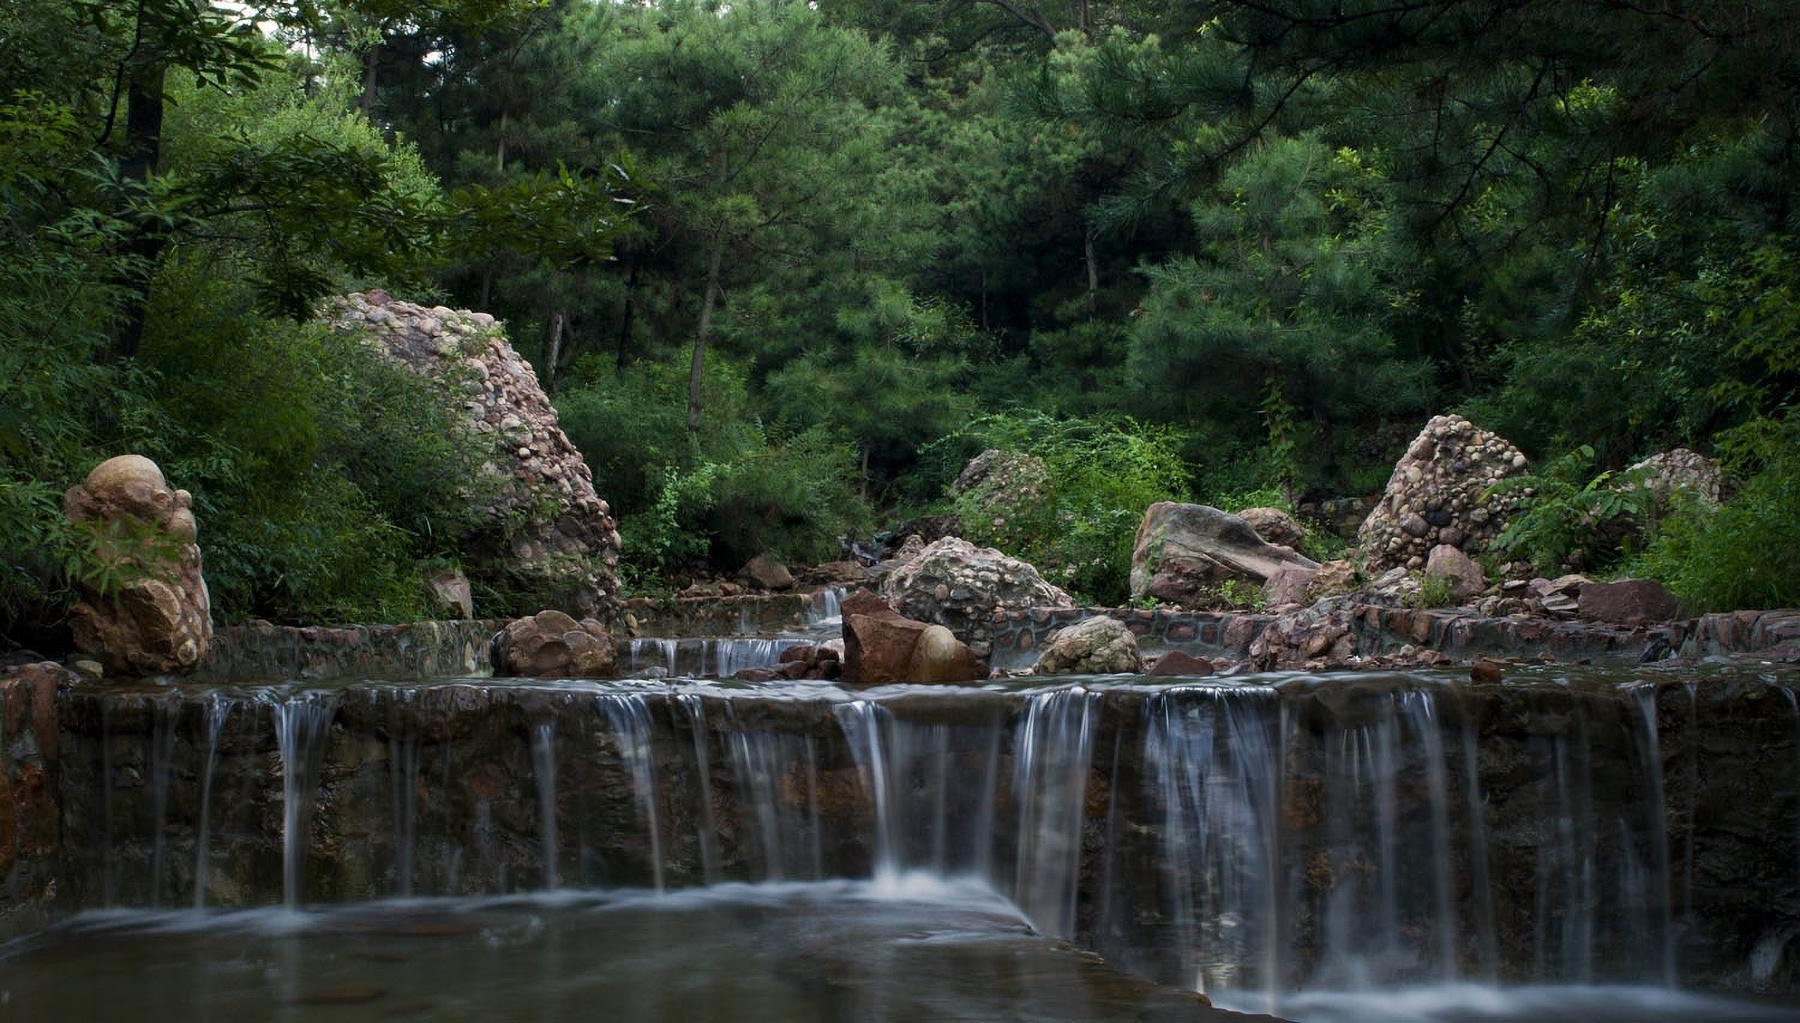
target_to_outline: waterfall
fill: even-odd
[[[1651,849],[1654,860],[1651,873],[1636,886],[1636,890],[1651,893],[1650,901],[1660,905],[1656,933],[1660,939],[1661,980],[1667,987],[1675,984],[1675,959],[1673,911],[1668,893],[1668,883],[1671,876],[1670,853],[1666,824],[1667,804],[1657,716],[1656,688],[1653,683],[1633,688],[1642,723],[1642,753],[1645,776],[1649,783],[1652,812],[1648,816],[1651,833]],[[1651,888],[1658,883],[1663,884],[1663,897],[1655,898]],[[1650,917],[1647,904],[1643,916]]]
[[[846,592],[843,587],[831,586],[819,590],[814,593],[805,612],[805,625],[809,630],[841,625],[842,616],[841,602]]]
[[[1176,930],[1183,979],[1198,991],[1265,988],[1272,999],[1284,972],[1281,957],[1281,883],[1278,851],[1280,799],[1279,727],[1274,690],[1186,687],[1157,693],[1144,703],[1144,750],[1146,798],[1165,807],[1161,837],[1162,882]]]
[[[389,709],[388,768],[393,827],[392,841],[395,852],[395,894],[405,896],[413,894],[417,839],[419,774],[417,725],[408,713],[414,691],[403,689],[395,693]]]
[[[325,693],[305,692],[290,695],[275,702],[271,708],[282,767],[283,789],[283,897],[285,905],[297,907],[303,899],[303,868],[309,824],[322,766],[320,753],[337,710],[336,704]]]
[[[1099,695],[1078,687],[1033,695],[1014,736],[1013,789],[1017,801],[1018,839],[1013,898],[1041,932],[1058,937],[1072,937],[1075,929],[1075,907],[1087,789]]]
[[[630,674],[658,668],[668,676],[700,677],[712,676],[727,678],[746,668],[769,667],[778,664],[781,650],[804,640],[799,637],[729,637],[680,639],[666,638],[637,638],[626,642],[624,662],[619,666],[622,672]]]
[[[149,894],[149,902],[152,907],[160,906],[164,886],[168,796],[176,728],[181,713],[178,694],[170,694],[153,702],[153,726],[149,763],[152,794],[152,812],[154,823]]]
[[[210,872],[210,818],[213,780],[219,746],[225,725],[235,705],[235,700],[218,694],[208,696],[206,720],[207,737],[201,772],[201,789],[199,805],[199,821],[197,829],[193,903],[195,908],[204,908]]]
[[[648,708],[642,697],[635,694],[602,695],[597,698],[598,707],[612,729],[622,759],[630,775],[640,817],[647,829],[655,889],[660,892],[664,889],[664,871],[654,776],[654,761],[651,740],[651,725]]]
[[[674,698],[684,713],[691,733],[700,812],[697,817],[697,842],[701,856],[702,878],[705,883],[713,884],[721,879],[718,845],[718,829],[711,775],[711,759],[708,753],[706,715],[704,701],[695,693],[680,693]]]
[[[542,874],[541,888],[554,889],[560,886],[558,866],[558,829],[556,795],[556,723],[554,719],[539,721],[534,727],[532,735],[532,758],[538,805],[538,839],[541,852]]]
[[[70,726],[101,767],[85,812],[65,813],[79,899],[184,902],[185,842],[194,840],[192,902],[272,899],[278,841],[281,897],[294,906],[311,896],[504,894],[522,887],[799,881],[872,876],[881,896],[916,892],[919,875],[991,887],[1046,936],[1078,940],[1131,970],[1207,993],[1222,1004],[1295,1016],[1295,991],[1371,994],[1411,985],[1676,983],[1728,955],[1757,983],[1787,984],[1794,932],[1779,905],[1796,883],[1782,872],[1768,901],[1721,907],[1718,879],[1735,847],[1694,824],[1696,747],[1704,744],[1709,776],[1729,770],[1779,797],[1755,800],[1759,831],[1800,879],[1800,822],[1778,772],[1749,756],[1800,764],[1800,696],[1777,684],[1755,705],[1747,688],[1548,677],[1473,689],[1425,674],[1148,683],[1110,679],[1020,687],[874,687],[609,683],[351,683],[328,688],[80,693]],[[279,815],[272,772],[255,772],[262,704],[267,704],[280,763]],[[1697,869],[1702,891],[1689,894],[1686,871]]]

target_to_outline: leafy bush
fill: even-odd
[[[834,557],[841,537],[868,527],[868,509],[856,491],[856,452],[821,428],[808,429],[786,436],[775,435],[751,412],[742,372],[723,359],[714,357],[706,368],[702,431],[693,436],[686,431],[686,368],[676,360],[637,363],[622,370],[601,362],[583,362],[570,377],[574,382],[556,401],[564,428],[594,471],[596,487],[618,510],[624,546],[622,568],[629,584],[647,587],[681,570],[705,566],[729,570],[763,552],[798,561]]]
[[[1120,603],[1127,595],[1132,544],[1146,508],[1156,501],[1180,498],[1187,491],[1189,471],[1177,453],[1173,432],[1127,419],[1061,419],[1030,411],[983,416],[936,444],[963,450],[989,448],[1026,452],[1044,462],[1050,480],[1042,496],[1017,503],[998,515],[973,492],[955,500],[965,537],[992,546],[1032,563],[1049,580],[1091,600]]]
[[[1490,488],[1488,494],[1530,491],[1523,509],[1492,542],[1492,549],[1500,556],[1530,561],[1544,575],[1556,575],[1566,566],[1590,571],[1615,565],[1626,552],[1622,546],[1641,531],[1651,509],[1653,493],[1641,485],[1643,473],[1606,471],[1590,476],[1596,452],[1584,444],[1553,462],[1542,474],[1511,477]]]
[[[1751,441],[1756,451],[1751,457],[1759,467],[1727,502],[1717,507],[1677,492],[1673,509],[1661,523],[1656,537],[1632,568],[1659,579],[1697,611],[1800,606],[1800,547],[1794,540],[1800,533],[1800,413],[1790,411],[1783,421],[1762,420],[1749,424],[1761,437]],[[1734,431],[1735,439],[1750,440],[1749,432]]]
[[[230,281],[206,280],[178,263],[152,314],[140,361],[160,382],[153,430],[147,431],[141,450],[161,463],[173,484],[193,491],[215,614],[222,622],[256,616],[295,621],[403,621],[429,614],[420,566],[453,558],[461,545],[488,525],[481,513],[479,442],[467,437],[445,397],[430,382],[385,361],[355,338],[333,334],[318,324],[266,319],[254,313]]]

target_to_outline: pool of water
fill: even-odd
[[[98,911],[82,914],[45,934],[13,944],[0,959],[0,1019],[27,1021],[303,1021],[313,1023],[409,1020],[541,1023],[600,1020],[756,1023],[760,1021],[1117,1020],[1239,1020],[1243,1017],[1209,1010],[1195,996],[1128,977],[1091,954],[1036,934],[1011,904],[980,883],[909,877],[881,885],[857,881],[721,885],[672,893],[555,891],[526,898],[388,901],[296,911],[265,909],[231,912]]]
[[[1794,1011],[1648,987],[1434,985],[1373,991],[1324,991],[1284,995],[1271,1004],[1263,993],[1221,992],[1214,1010],[1194,995],[1127,976],[1092,954],[1036,933],[1012,904],[981,882],[912,875],[888,880],[718,885],[669,893],[564,890],[510,898],[397,900],[299,910],[188,911],[96,910],[0,950],[0,1020],[297,1021],[324,1023],[407,1020],[545,1023],[580,1020],[703,1021],[1163,1021],[1250,1023],[1272,1008],[1281,1018],[1317,1023],[1766,1023],[1800,1018]]]
[[[1614,985],[1534,985],[1505,987],[1470,983],[1446,983],[1363,991],[1315,991],[1278,996],[1272,1007],[1281,1017],[1307,1023],[1771,1023],[1800,1020],[1800,1010],[1735,1001],[1658,987]],[[1221,994],[1215,1001],[1220,1007],[1269,1008],[1269,1001],[1261,995]]]

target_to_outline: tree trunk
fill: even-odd
[[[145,186],[158,168],[164,113],[164,87],[167,71],[158,54],[152,54],[132,69],[128,85],[125,148],[120,161],[120,175],[126,182]],[[154,221],[132,216],[124,252],[128,259],[120,281],[127,296],[121,310],[120,327],[114,342],[114,354],[120,357],[135,357],[142,342],[147,312],[147,287],[168,240],[163,228]]]
[[[862,444],[860,474],[860,496],[865,502],[868,500],[869,492],[870,473],[869,469],[871,444],[865,439]]]
[[[635,309],[636,292],[640,262],[633,257],[627,281],[623,309],[616,347],[616,367],[622,370],[626,364],[630,335]]]
[[[1090,224],[1084,234],[1084,256],[1088,281],[1087,296],[1087,313],[1090,318],[1094,316],[1096,311],[1099,282],[1095,248],[1095,232]]]
[[[502,110],[498,130],[496,158],[496,167],[497,173],[503,175],[506,168],[506,135],[508,120],[507,112]]]
[[[365,57],[362,90],[359,102],[359,110],[366,119],[372,119],[378,81],[378,60],[380,45],[379,40],[372,44]]]
[[[689,433],[698,434],[701,423],[701,399],[705,349],[711,330],[713,314],[720,290],[720,277],[725,241],[722,235],[715,239],[711,255],[700,318],[693,347],[689,384],[688,419]]]
[[[544,389],[547,396],[553,396],[555,392],[555,385],[558,366],[561,357],[562,343],[566,320],[565,311],[557,310],[552,316],[551,333],[546,360]]]

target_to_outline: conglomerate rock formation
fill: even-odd
[[[1488,493],[1497,482],[1525,472],[1528,463],[1524,453],[1503,438],[1478,428],[1461,416],[1447,415],[1432,418],[1396,465],[1381,500],[1363,523],[1358,535],[1366,572],[1374,574],[1396,567],[1422,569],[1432,548],[1444,543],[1472,554],[1480,552],[1505,526],[1511,514],[1528,496],[1523,490]]]
[[[559,426],[557,416],[529,363],[518,355],[489,314],[404,303],[377,291],[328,302],[323,315],[333,328],[357,332],[383,354],[437,384],[464,413],[470,433],[479,438],[486,458],[483,480],[470,490],[485,500],[486,527],[469,544],[472,574],[517,596],[522,610],[549,607],[610,621],[618,609],[617,565],[620,540],[608,503],[595,492],[590,469]]]

